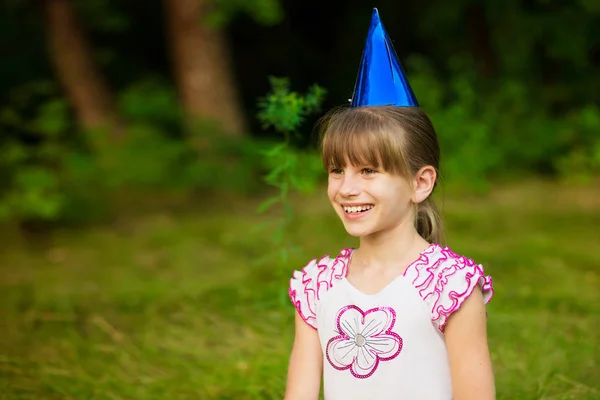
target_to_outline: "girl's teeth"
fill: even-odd
[[[366,206],[360,206],[344,207],[344,210],[349,213],[353,213],[367,211],[374,207],[372,205],[368,205]]]

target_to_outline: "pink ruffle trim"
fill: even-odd
[[[342,249],[339,255],[334,260],[327,255],[319,259],[313,259],[300,271],[294,271],[293,275],[290,281],[289,296],[294,306],[304,321],[313,328],[317,329],[316,318],[316,304],[331,287],[333,287],[335,282],[346,276],[349,257],[352,251],[351,249]]]
[[[473,292],[478,285],[482,289],[484,304],[489,303],[494,293],[491,277],[484,274],[483,267],[472,260],[454,253],[447,247],[442,247],[435,244],[421,254],[420,258],[411,264],[407,269],[404,275],[412,284],[431,311],[431,320],[439,331],[443,333],[449,317],[461,307],[464,302]],[[313,259],[300,271],[295,271],[290,281],[289,296],[294,306],[303,320],[317,330],[316,305],[331,288],[347,274],[348,262],[353,249],[341,249],[340,254],[335,258],[331,258],[327,255],[319,259]]]
[[[494,293],[491,277],[484,274],[483,267],[472,260],[454,253],[447,247],[443,248],[438,245],[433,245],[430,250],[422,254],[421,258],[411,266],[406,275],[410,280],[428,306],[430,306],[432,322],[436,325],[439,331],[443,333],[449,317],[461,307],[464,302],[473,292],[478,285],[482,289],[484,304],[489,303]]]

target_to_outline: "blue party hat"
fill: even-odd
[[[351,107],[392,105],[397,106],[419,106],[411,88],[389,38],[380,19],[378,11],[374,7],[370,26],[351,102]]]

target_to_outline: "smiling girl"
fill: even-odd
[[[302,271],[296,271],[290,283],[290,297],[296,309],[295,338],[289,366],[286,400],[317,399],[323,378],[325,400],[350,399],[474,399],[494,399],[494,382],[487,341],[485,305],[493,295],[491,278],[485,275],[482,266],[441,246],[443,232],[442,221],[431,198],[438,177],[440,152],[435,130],[426,114],[419,108],[375,9],[351,107],[327,116],[322,141],[322,159],[329,174],[328,197],[348,233],[360,239],[357,249],[342,249],[337,256],[312,260]]]

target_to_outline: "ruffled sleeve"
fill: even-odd
[[[290,281],[289,296],[294,306],[304,321],[312,327],[316,329],[316,293],[312,283],[317,279],[318,271],[317,260],[314,259],[307,264],[301,271],[294,271]]]
[[[346,275],[348,258],[351,253],[351,249],[343,249],[336,258],[332,258],[325,256],[319,259],[313,259],[300,271],[294,271],[290,281],[289,294],[292,303],[304,321],[313,328],[317,330],[317,305],[324,295],[338,281]]]
[[[471,259],[455,254],[447,248],[439,248],[430,256],[428,265],[424,265],[414,282],[431,314],[431,320],[436,328],[443,333],[448,320],[453,313],[460,309],[465,300],[471,295],[477,286],[482,290],[484,304],[489,303],[494,293],[491,277],[485,275],[482,265],[476,264]]]

